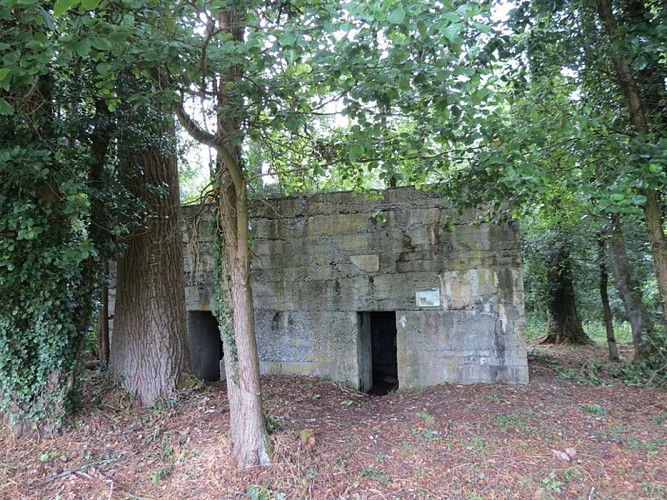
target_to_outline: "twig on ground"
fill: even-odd
[[[106,459],[85,464],[77,468],[64,471],[58,474],[52,476],[42,481],[38,486],[42,486],[54,481],[62,477],[68,476],[72,474],[79,473],[89,468],[94,467],[98,465],[105,465],[114,461],[116,459]]]

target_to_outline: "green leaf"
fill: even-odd
[[[632,202],[633,204],[638,206],[642,206],[646,203],[647,199],[645,196],[638,194],[633,194],[632,197]]]
[[[457,43],[461,41],[461,40],[458,36],[463,29],[463,24],[459,23],[453,23],[442,30],[446,38],[452,43]]]
[[[4,80],[9,74],[11,71],[11,69],[9,68],[0,68],[0,81]]]
[[[121,26],[127,26],[129,27],[134,26],[136,19],[134,15],[129,14],[125,14],[121,22]],[[173,22],[170,18],[166,18],[166,22],[165,23],[170,32],[173,32],[175,29]]]
[[[425,39],[429,37],[427,25],[422,21],[418,21],[417,26],[419,32],[421,37]]]
[[[100,0],[82,0],[81,2],[81,6],[86,10],[91,10],[95,9],[99,6],[100,2]]]
[[[288,46],[295,44],[296,40],[296,35],[292,32],[288,31],[284,31],[280,36],[280,40],[283,45]]]
[[[14,113],[14,109],[12,105],[10,104],[5,100],[1,98],[0,99],[0,115],[13,115]]]
[[[491,32],[491,28],[489,25],[482,23],[478,22],[474,22],[472,23],[475,28],[482,33],[487,34]]]
[[[45,24],[49,30],[55,30],[56,28],[55,21],[52,15],[43,8],[41,6],[37,8],[37,9]]]
[[[111,65],[107,63],[101,63],[96,66],[97,73],[101,76],[104,77],[108,75],[110,73],[111,69]]]
[[[348,151],[348,157],[350,161],[354,162],[360,158],[364,153],[364,147],[360,144],[353,144]]]
[[[348,33],[354,29],[355,27],[353,23],[349,22],[345,22],[340,26],[340,30],[346,33]]]
[[[91,43],[89,39],[82,39],[75,47],[75,51],[78,55],[82,57],[86,57],[90,52],[91,47]]]
[[[297,63],[289,66],[286,71],[287,74],[293,76],[304,75],[308,74],[312,71],[312,67],[308,64]]]
[[[449,12],[441,16],[445,19],[448,20],[453,23],[454,23],[458,22],[461,18],[462,17],[455,12]]]
[[[392,11],[388,17],[388,21],[391,23],[395,24],[399,24],[405,20],[406,14],[405,9],[404,11],[403,7],[398,7],[398,8]]]
[[[56,0],[55,4],[53,8],[53,13],[55,17],[59,17],[66,13],[70,8],[74,7],[79,4],[81,0]]]
[[[644,55],[639,55],[635,61],[633,61],[632,66],[635,70],[640,71],[644,70],[648,65],[649,61],[647,59]]]
[[[95,37],[97,38],[92,38],[91,37],[90,42],[95,49],[102,51],[107,51],[111,49],[112,48],[112,44],[110,40],[105,38],[99,38]]]

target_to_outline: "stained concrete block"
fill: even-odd
[[[503,342],[500,346],[497,336],[497,314],[472,311],[434,310],[430,311],[397,311],[397,348],[399,360],[399,378],[402,388],[426,386],[446,382],[466,383],[491,382],[502,380],[518,383],[527,383],[527,364],[524,345],[512,338],[513,350],[508,350],[504,342],[507,338],[502,336]]]
[[[214,308],[214,297],[215,297],[213,285],[209,283],[205,285],[195,286],[186,286],[185,292],[186,300],[186,309],[189,311],[212,311]]]
[[[349,257],[351,262],[359,269],[368,273],[371,273],[379,271],[379,254],[367,254],[365,255],[353,255]]]
[[[356,384],[357,377],[356,354],[356,334],[357,328],[356,313],[342,312],[330,312],[323,314],[318,312],[258,310],[256,314],[256,330],[260,363],[266,373],[280,373],[281,369],[287,367],[289,374],[302,374],[324,376],[346,382],[352,385]]]

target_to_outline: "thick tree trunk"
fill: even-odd
[[[153,405],[157,399],[169,395],[189,369],[189,354],[187,342],[181,226],[177,167],[174,153],[156,145],[142,147],[135,158],[143,170],[133,182],[132,190],[145,201],[148,211],[143,229],[128,238],[126,254],[118,261],[116,306],[109,367],[109,374],[122,380],[123,384],[130,392],[135,393],[142,404],[148,406]],[[164,125],[161,131],[166,138],[174,139],[174,127]],[[166,189],[164,193],[155,193],[160,189]]]
[[[663,318],[667,321],[667,239],[664,232],[660,203],[660,190],[647,188],[639,191],[646,199],[643,208],[657,279]],[[641,136],[647,137],[650,132],[649,122],[637,80],[630,65],[624,60],[621,51],[617,50],[613,57],[613,61],[618,84],[626,99],[632,125]],[[610,0],[597,0],[597,11],[612,44],[619,42],[618,26],[613,13]],[[633,2],[634,16],[638,15],[636,10],[644,7],[638,2]],[[664,77],[660,88],[664,93]]]
[[[653,330],[653,326],[650,316],[643,303],[641,289],[638,283],[634,280],[630,263],[627,254],[619,216],[615,215],[611,219],[610,228],[609,251],[613,275],[629,321],[631,326],[635,359],[641,359],[647,357],[651,350],[648,343]]]
[[[566,245],[561,244],[556,247],[548,259],[547,284],[549,296],[548,307],[549,311],[548,332],[542,343],[566,344],[588,344],[592,343],[591,339],[586,335],[579,316],[576,304],[576,297],[572,279],[572,264],[569,250]]]
[[[610,361],[620,361],[618,350],[614,332],[612,314],[608,294],[608,276],[606,260],[606,243],[604,238],[600,235],[598,238],[598,252],[599,274],[599,288],[607,339],[609,357]]]

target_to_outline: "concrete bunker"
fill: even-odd
[[[388,383],[384,390],[417,388],[446,382],[467,383],[502,381],[526,384],[528,376],[524,323],[520,244],[518,228],[515,223],[480,223],[481,210],[453,210],[439,196],[409,188],[394,188],[367,197],[348,192],[268,200],[251,204],[253,259],[252,280],[256,333],[261,371],[266,374],[294,374],[319,376],[341,381],[365,392]],[[214,299],[214,262],[212,232],[206,221],[213,219],[198,207],[185,207],[185,254],[187,307],[189,311],[211,311]],[[213,360],[201,354],[215,349],[214,345],[190,334],[195,347],[206,343],[207,349],[192,357],[194,372],[214,377]],[[189,326],[212,333],[213,328],[200,326],[206,321],[194,315]]]

